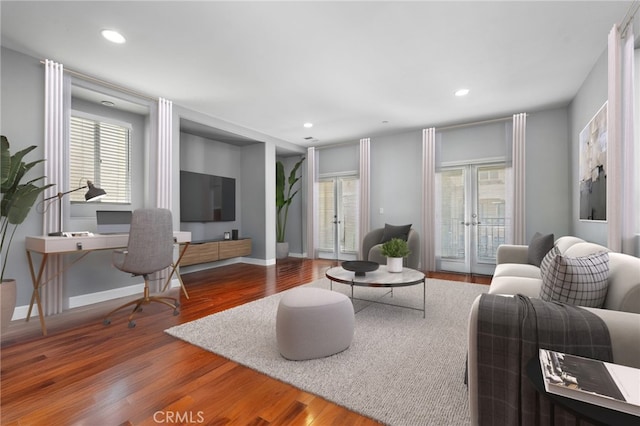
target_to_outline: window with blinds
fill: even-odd
[[[116,123],[98,118],[81,115],[73,111],[70,122],[70,181],[73,185],[84,186],[87,180],[91,181],[97,186],[105,190],[107,195],[98,202],[119,203],[131,203],[130,152],[130,139],[131,125],[127,123]],[[84,191],[77,191],[70,194],[71,202],[84,202]]]

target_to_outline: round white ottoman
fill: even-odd
[[[346,295],[336,292],[323,289],[303,287],[291,290],[282,297],[278,306],[276,322],[276,332],[279,351],[284,358],[291,360],[306,360],[329,356],[347,349],[351,343],[354,332],[354,311],[352,303]]]

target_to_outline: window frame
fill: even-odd
[[[134,125],[130,122],[116,119],[75,109],[70,109],[69,147],[69,162],[68,177],[70,182],[73,187],[86,185],[87,180],[93,181],[97,186],[101,187],[103,179],[101,176],[100,163],[100,148],[96,149],[95,141],[94,139],[93,154],[96,166],[96,171],[94,176],[82,176],[78,182],[73,182],[71,179],[73,169],[71,147],[71,123],[74,118],[91,121],[96,125],[103,124],[113,126],[117,126],[127,130],[126,166],[126,176],[125,191],[126,197],[112,200],[107,189],[107,196],[95,202],[100,203],[131,205],[132,199],[132,151],[133,131]],[[78,191],[79,195],[72,193],[70,199],[71,204],[84,203],[84,199],[78,197],[83,197],[84,192]],[[118,194],[111,191],[113,196]]]

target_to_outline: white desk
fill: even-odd
[[[43,335],[47,334],[40,296],[40,288],[90,253],[97,250],[110,250],[127,247],[129,234],[96,234],[92,236],[72,237],[34,236],[26,237],[25,244],[27,255],[33,286],[33,292],[28,311],[26,321],[29,321],[34,304],[36,301]],[[171,265],[172,269],[162,291],[165,291],[175,273],[180,283],[182,290],[187,298],[189,298],[177,268],[191,241],[191,232],[177,231],[173,233],[175,243],[184,245],[175,263]],[[73,252],[82,254],[56,274],[45,279],[43,275],[49,254],[64,254]],[[35,271],[32,253],[42,254],[42,259],[36,275]]]

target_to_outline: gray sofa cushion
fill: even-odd
[[[582,257],[569,257],[561,255],[556,256],[550,261],[546,270],[542,271],[542,284],[540,290],[540,298],[547,301],[555,301],[575,305],[594,307],[602,307],[606,298],[608,286],[609,264],[609,256],[607,252],[601,252]]]
[[[387,224],[385,224],[382,239],[379,243],[383,243],[390,240],[394,238],[399,238],[407,242],[409,232],[411,228],[412,224],[398,226]]]
[[[541,262],[545,256],[554,246],[554,234],[549,234],[543,235],[537,232],[536,232],[532,238],[529,245],[528,254],[528,263],[539,267]]]

